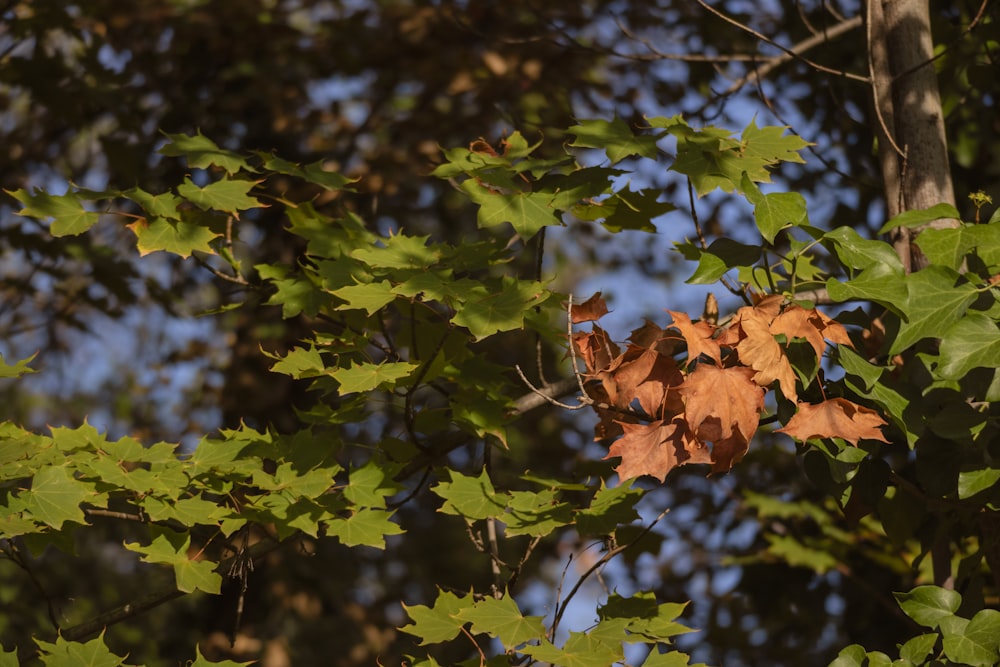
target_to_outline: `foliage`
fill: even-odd
[[[945,536],[963,531],[979,539],[963,553],[962,585],[969,600],[984,595],[983,563],[994,559],[991,523],[997,476],[992,463],[998,313],[993,276],[1000,273],[996,221],[925,233],[917,240],[933,265],[907,276],[889,246],[842,228],[826,231],[810,226],[802,198],[759,191],[780,161],[800,161],[801,139],[750,123],[738,138],[719,128],[695,128],[676,118],[654,118],[638,135],[620,122],[585,121],[568,130],[576,137],[562,158],[535,157],[537,147],[515,132],[495,148],[483,141],[450,151],[435,175],[453,180],[478,206],[482,240],[455,245],[401,232],[378,234],[351,212],[329,217],[308,201],[281,201],[289,233],[305,241],[297,263],[244,265],[232,241],[241,223],[265,205],[257,194],[268,179],[292,176],[328,192],[350,187],[349,181],[316,165],[301,167],[266,154],[243,155],[220,148],[203,136],[170,135],[162,154],[186,158],[193,174],[168,192],[72,190],[64,195],[16,190],[22,214],[48,222],[53,236],[85,234],[93,225],[129,223],[140,255],[162,252],[203,261],[216,275],[265,293],[286,318],[306,316],[313,332],[287,353],[265,353],[274,372],[308,382],[314,402],[300,411],[304,428],[288,435],[246,426],[203,438],[192,448],[125,437],[112,441],[88,424],[37,435],[8,422],[3,428],[3,535],[6,554],[24,564],[48,546],[72,550],[72,535],[103,519],[130,522],[143,529],[122,547],[171,572],[176,593],[218,593],[225,577],[244,581],[255,560],[280,546],[335,539],[349,548],[384,548],[387,540],[420,539],[395,517],[433,475],[441,513],[462,523],[495,576],[489,587],[460,594],[443,589],[432,605],[403,605],[412,622],[402,629],[425,645],[469,641],[482,663],[499,663],[504,652],[558,665],[687,664],[687,658],[670,649],[684,605],[660,602],[650,592],[610,596],[596,608],[597,623],[587,631],[556,635],[575,587],[547,618],[525,614],[517,599],[517,579],[539,545],[572,531],[605,540],[606,549],[585,578],[641,540],[631,532],[644,491],[628,479],[648,474],[662,481],[679,464],[709,464],[711,473],[726,472],[745,455],[762,421],[797,440],[806,472],[855,522],[869,514],[916,565]],[[570,357],[582,359],[580,404],[596,410],[598,438],[613,440],[607,457],[620,459],[617,486],[602,465],[602,474],[543,479],[499,463],[508,448],[507,426],[524,412],[511,400],[518,383],[505,366],[483,360],[480,350],[522,330],[557,341],[563,326],[598,320],[608,309],[599,296],[567,307],[538,279],[517,276],[514,252],[546,227],[578,219],[599,221],[614,231],[668,211],[653,192],[618,186],[624,158],[663,161],[658,146],[669,138],[677,143],[672,169],[685,175],[700,196],[717,189],[744,196],[753,208],[761,242],[683,243],[677,250],[699,263],[690,282],[726,284],[735,269],[748,304],[723,319],[708,311],[700,321],[673,310],[665,327],[650,323],[631,334],[624,351],[598,326],[571,334]],[[922,587],[899,597],[905,613],[939,633],[945,656],[981,665],[999,649],[988,638],[995,611],[959,608],[959,594]],[[102,629],[101,620],[61,629],[57,644],[39,643],[44,665],[62,651],[107,651],[78,641]],[[370,445],[357,445],[344,425],[362,427],[394,410],[403,416],[404,431]],[[808,299],[823,287],[833,302],[862,302],[872,309],[823,314]],[[912,639],[900,651],[917,665],[938,645],[934,634]],[[607,152],[608,165],[582,166],[572,152],[578,146]],[[958,212],[940,209],[889,222],[889,226],[916,224]],[[847,665],[882,659],[851,646],[837,660]],[[923,517],[899,506],[915,498],[928,504]],[[29,371],[27,360],[3,367],[5,377]],[[646,644],[651,652],[636,664],[629,644]],[[792,562],[794,552],[774,541],[771,553]],[[486,443],[478,466],[468,456],[479,441]],[[821,568],[819,555],[798,560]],[[438,664],[429,656],[412,664]]]

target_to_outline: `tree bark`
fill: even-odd
[[[890,217],[904,211],[928,208],[939,203],[955,204],[938,82],[932,61],[933,51],[928,0],[869,0],[868,14],[869,55],[878,128],[880,161],[886,188],[887,210]],[[895,231],[893,241],[907,270],[918,270],[927,266],[927,260],[912,242],[923,229],[958,226],[958,220],[937,220],[921,227]]]

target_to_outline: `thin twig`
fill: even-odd
[[[842,70],[838,70],[824,66],[809,59],[748,26],[730,17],[716,9],[703,0],[696,0],[700,6],[729,24],[753,36],[760,41],[772,45],[790,56],[819,71],[866,83],[868,83],[868,78]]]
[[[557,608],[551,630],[553,635],[570,602],[588,577],[616,556],[636,544],[648,534],[655,526],[671,509],[666,508],[629,543],[615,547],[607,552],[581,575],[570,592],[563,601],[561,607],[557,604]]]

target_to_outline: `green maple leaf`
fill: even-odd
[[[330,375],[340,383],[340,391],[345,394],[349,393],[370,391],[387,385],[394,386],[401,380],[408,377],[418,368],[419,364],[404,362],[384,362],[380,364],[366,362],[353,365],[348,368],[341,368],[331,371]]]
[[[616,116],[612,122],[601,119],[580,121],[580,124],[568,128],[567,132],[576,136],[575,141],[569,145],[577,147],[605,149],[612,165],[627,157],[635,155],[654,159],[657,155],[656,136],[635,135],[627,124],[620,118]]]
[[[442,253],[441,247],[437,244],[427,245],[428,236],[408,236],[401,234],[396,234],[386,238],[380,239],[381,246],[372,246],[357,249],[350,253],[351,257],[375,268],[408,269],[425,269],[435,264],[440,260]]]
[[[462,516],[469,520],[501,517],[505,513],[508,497],[504,494],[497,494],[484,468],[478,477],[470,477],[453,470],[449,472],[451,482],[440,482],[430,490],[446,501],[438,511],[447,514]]]
[[[565,667],[604,667],[615,664],[624,659],[624,652],[620,643],[610,644],[588,634],[576,632],[571,632],[568,639],[562,648],[557,647],[546,640],[535,646],[528,646],[521,648],[518,652],[527,654],[538,660]]]
[[[263,169],[296,177],[324,188],[330,191],[342,190],[348,185],[357,181],[359,179],[350,179],[336,172],[325,170],[321,161],[309,164],[304,167],[278,157],[272,154],[259,152],[255,154],[263,160]]]
[[[303,313],[313,317],[332,300],[330,296],[321,290],[314,279],[315,275],[305,269],[299,274],[292,273],[288,267],[277,265],[259,264],[254,267],[263,279],[270,281],[277,291],[268,299],[268,305],[282,305],[282,316],[287,319]]]
[[[23,359],[12,365],[6,363],[2,354],[0,354],[0,378],[14,378],[25,374],[37,372],[27,365],[37,356],[37,353],[27,358]]]
[[[327,535],[337,537],[345,546],[353,546],[364,545],[381,549],[385,548],[384,536],[401,534],[405,531],[397,524],[390,520],[391,513],[380,510],[364,508],[347,518],[328,521]]]
[[[202,225],[162,218],[154,218],[151,222],[143,218],[127,226],[137,236],[137,247],[141,257],[157,251],[165,251],[188,259],[194,251],[216,254],[209,242],[220,236]]]
[[[104,641],[104,630],[99,636],[88,642],[71,642],[57,636],[55,643],[51,643],[35,639],[41,653],[40,658],[43,665],[54,667],[116,667],[123,664],[125,659],[110,652]],[[4,664],[0,659],[0,665]]]
[[[210,139],[199,133],[193,136],[182,134],[164,134],[169,141],[158,152],[163,155],[171,157],[186,157],[189,167],[205,169],[214,165],[220,167],[230,174],[235,174],[241,169],[252,172],[257,171],[249,165],[244,157],[236,153],[221,148]]]
[[[460,598],[450,592],[444,591],[439,594],[432,608],[422,605],[407,606],[404,602],[403,607],[413,622],[399,629],[407,633],[421,638],[421,645],[449,641],[458,635],[466,622],[456,617],[464,609],[474,605],[474,600],[470,597]]]
[[[207,560],[201,561],[192,560],[187,556],[191,543],[191,538],[189,532],[176,532],[169,528],[150,526],[153,538],[149,545],[125,542],[125,549],[144,555],[141,560],[145,562],[167,564],[173,567],[178,590],[188,593],[200,590],[215,594],[220,593],[222,578],[215,570],[218,564]]]
[[[507,534],[512,536],[521,535],[542,536],[550,533],[557,528],[573,522],[571,507],[568,503],[556,503],[556,493],[551,490],[529,492],[514,491],[509,494],[508,511],[499,518],[507,525]]]
[[[122,193],[124,197],[129,198],[143,208],[150,217],[177,220],[181,219],[178,208],[183,201],[180,197],[170,192],[154,195],[136,187]]]
[[[513,647],[541,637],[546,633],[542,616],[523,616],[515,600],[508,594],[501,598],[486,597],[471,608],[466,607],[455,614],[457,619],[472,623],[472,632],[483,633],[499,638],[506,648]]]
[[[324,374],[326,366],[318,350],[314,346],[307,348],[295,348],[282,358],[269,369],[273,372],[286,374],[297,379],[320,376]]]
[[[388,475],[385,466],[370,460],[365,465],[350,472],[348,485],[343,490],[344,496],[347,500],[357,506],[381,509],[385,507],[385,499],[398,491],[399,487]]]
[[[61,195],[52,195],[45,192],[29,193],[25,190],[20,189],[16,191],[4,191],[25,205],[17,214],[21,216],[30,217],[51,223],[49,230],[52,235],[58,237],[81,234],[98,222],[100,214],[86,209],[78,195],[72,192]]]
[[[393,285],[386,280],[374,283],[350,285],[333,291],[333,294],[347,302],[345,306],[339,306],[337,310],[354,309],[365,310],[370,316],[396,299],[397,295],[393,291]]]
[[[85,524],[85,518],[80,506],[85,500],[96,495],[94,485],[76,480],[65,466],[51,466],[42,469],[34,476],[31,489],[25,493],[26,499],[26,509],[38,520],[57,530],[61,529],[65,520]]]
[[[610,209],[601,226],[613,232],[618,232],[624,229],[651,232],[655,232],[656,228],[653,223],[653,219],[677,209],[672,203],[658,201],[660,192],[652,189],[647,189],[634,192],[626,190],[619,191],[607,203]]]
[[[177,188],[178,194],[187,199],[203,210],[217,210],[236,215],[242,210],[261,207],[261,203],[255,198],[246,195],[250,190],[261,181],[233,180],[222,180],[211,183],[201,188],[194,184],[189,178],[185,178],[185,182]]]
[[[520,192],[506,193],[490,190],[471,178],[462,183],[461,187],[480,208],[477,216],[479,227],[484,228],[496,226],[506,222],[511,224],[523,240],[527,241],[544,227],[563,224],[556,210],[552,205],[553,195],[546,193]]]
[[[578,511],[576,517],[577,528],[582,533],[588,535],[611,535],[620,524],[629,524],[638,518],[635,505],[642,492],[627,485],[619,485],[615,487],[605,487],[603,481],[601,487],[594,496],[589,508]]]
[[[742,146],[745,157],[758,159],[764,164],[773,164],[777,162],[783,162],[806,163],[798,152],[811,144],[795,134],[786,135],[787,127],[777,126],[768,126],[761,128],[757,126],[755,120],[751,121],[742,133]]]
[[[466,298],[464,303],[456,308],[456,315],[451,319],[456,325],[467,327],[477,341],[499,332],[522,328],[526,312],[543,301],[549,296],[540,283],[531,281],[519,281],[510,277],[504,277],[500,292],[490,292],[484,287],[473,290]]]

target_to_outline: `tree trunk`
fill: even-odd
[[[933,53],[928,0],[869,0],[868,15],[869,50],[874,97],[878,121],[879,150],[889,217],[904,211],[927,208],[942,203],[955,204],[940,97],[935,69],[931,60]],[[919,228],[896,230],[892,238],[907,270],[918,270],[926,266],[927,260],[912,242],[922,229],[958,226],[958,220],[938,220]]]

